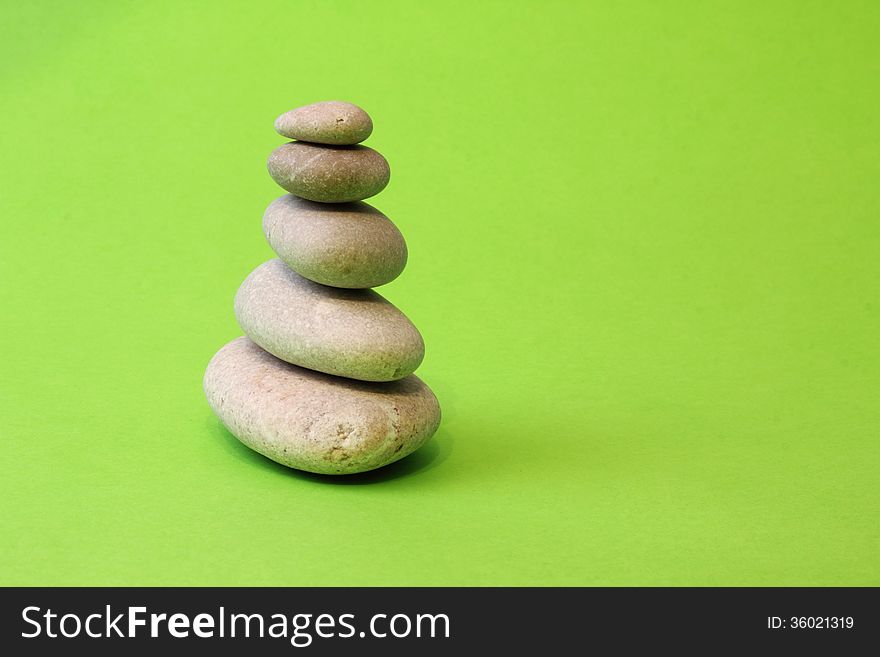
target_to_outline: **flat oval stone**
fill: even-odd
[[[364,110],[351,103],[340,101],[325,101],[297,108],[284,113],[275,120],[274,127],[278,133],[288,138],[321,144],[342,145],[352,145],[362,142],[371,134],[373,127],[372,120]]]
[[[274,150],[269,156],[267,166],[272,179],[287,191],[297,196],[318,202],[335,203],[363,200],[381,192],[390,180],[390,167],[384,157],[376,151],[364,146],[326,146],[297,141],[284,144]]]
[[[259,346],[281,359],[300,366],[330,374],[367,381],[388,381],[400,379],[412,373],[422,361],[424,354],[424,343],[418,330],[402,312],[373,290],[351,290],[324,286],[300,276],[278,259],[273,259],[257,267],[240,286],[235,298],[235,313],[242,330]]]
[[[396,278],[404,269],[407,259],[407,248],[403,236],[394,224],[382,213],[364,202],[355,202],[343,204],[320,204],[291,195],[284,195],[269,204],[263,218],[263,229],[270,246],[287,265],[302,276],[323,285],[345,288],[368,288],[382,285]]]
[[[269,458],[292,468],[323,474],[346,474],[368,471],[401,459],[419,448],[434,434],[440,423],[440,407],[432,391],[415,374],[391,383],[369,383],[337,378],[288,364],[267,353],[245,337],[240,337],[221,348],[208,365],[204,379],[204,390],[211,408],[225,426],[245,445]]]

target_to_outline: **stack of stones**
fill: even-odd
[[[278,257],[259,266],[244,280],[235,298],[235,314],[245,335],[227,344],[212,359],[204,376],[204,390],[215,415],[241,442],[269,458],[293,468],[324,474],[358,473],[380,467],[414,452],[435,433],[441,418],[436,396],[413,373],[424,357],[424,343],[418,330],[402,312],[370,288],[390,282],[404,270],[408,251],[401,233],[385,215],[361,200],[379,193],[389,182],[390,169],[382,154],[359,144],[372,133],[372,121],[365,111],[349,103],[332,101],[305,106],[282,114],[275,122],[276,132],[295,140],[278,147],[267,160],[270,176],[289,193],[271,202],[262,220],[265,236]]]

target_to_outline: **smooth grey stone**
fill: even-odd
[[[347,474],[372,470],[407,456],[428,441],[439,426],[441,414],[438,402],[431,390],[415,374],[391,383],[367,383],[333,377],[289,364],[267,353],[245,337],[240,337],[221,348],[208,365],[204,378],[204,390],[211,408],[221,421],[242,443],[273,460],[293,468],[322,474]]]
[[[340,204],[324,204],[312,202],[292,195],[285,195],[270,203],[263,217],[263,229],[270,246],[287,265],[302,276],[323,285],[345,288],[368,288],[383,285],[396,278],[404,269],[407,259],[407,248],[403,236],[394,224],[378,210],[363,202]]]
[[[325,203],[337,203],[361,200],[379,193],[388,184],[390,177],[390,167],[384,157],[376,151],[364,146],[330,146],[296,141],[281,145],[270,154],[267,164],[268,171],[275,182],[288,192],[309,200]]]
[[[279,116],[274,123],[275,131],[288,138],[321,144],[342,145],[353,145],[361,142],[371,135],[373,127],[372,120],[366,112],[356,105],[342,101],[324,101],[293,109]]]
[[[273,259],[257,267],[240,286],[235,298],[235,314],[242,329],[257,344],[279,358],[303,367],[339,376],[368,381],[389,381],[403,378],[413,372],[423,360],[424,343],[418,330],[402,312],[373,290],[350,290],[325,286],[306,279],[293,271],[280,260]]]

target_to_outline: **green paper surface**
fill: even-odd
[[[169,2],[4,2],[0,8],[0,470],[0,583],[7,585],[880,585],[880,203],[880,4],[873,2]],[[376,128],[366,144],[382,152],[393,168],[389,187],[369,201],[396,222],[408,241],[410,262],[400,278],[380,290],[421,328],[428,350],[418,374],[437,392],[445,417],[434,441],[411,458],[371,474],[335,480],[288,471],[241,446],[212,416],[200,388],[204,368],[218,348],[241,333],[232,312],[232,296],[248,272],[273,255],[260,232],[263,209],[282,192],[268,177],[264,160],[281,139],[271,127],[278,113],[325,98],[349,100],[369,110]]]

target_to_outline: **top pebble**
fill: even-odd
[[[279,134],[292,139],[320,144],[339,145],[353,145],[362,142],[371,134],[373,126],[371,118],[363,109],[351,103],[340,101],[325,101],[293,109],[279,116],[274,123],[274,128]]]

